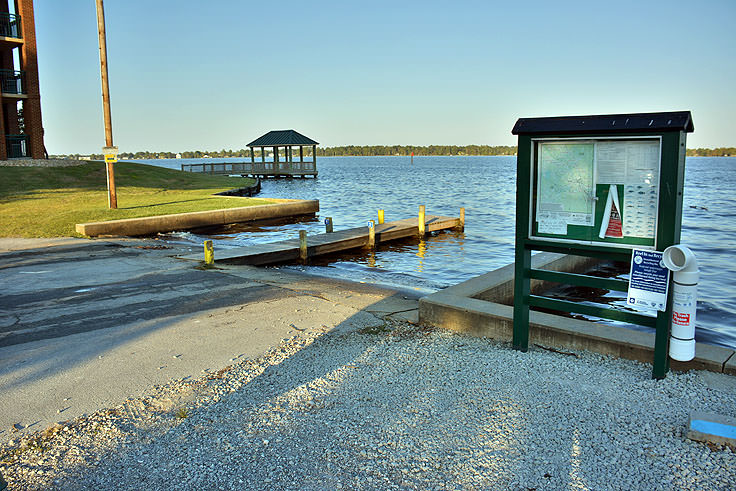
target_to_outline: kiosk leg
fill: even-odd
[[[529,331],[529,305],[524,301],[529,298],[530,290],[531,251],[517,244],[515,265],[513,334],[512,343],[514,349],[524,352],[528,351]]]
[[[657,379],[664,379],[669,369],[669,356],[668,358],[670,329],[671,306],[666,311],[657,313],[654,354],[652,378]],[[670,301],[667,305],[671,305]]]

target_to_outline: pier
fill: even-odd
[[[181,164],[181,171],[202,173],[218,175],[239,175],[244,177],[265,178],[294,178],[317,177],[317,172],[315,163],[311,161],[295,162],[285,161],[278,162],[220,162],[188,164]]]
[[[461,217],[453,217],[426,215],[422,223],[419,217],[406,219],[308,236],[301,230],[301,238],[289,239],[271,243],[253,245],[223,250],[215,250],[214,259],[217,263],[233,264],[264,265],[296,261],[306,261],[312,257],[353,249],[368,247],[373,248],[384,242],[415,236],[421,236],[430,232],[464,227],[464,210],[461,210]],[[204,257],[201,253],[181,257],[185,259],[201,261]]]

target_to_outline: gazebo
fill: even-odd
[[[263,167],[263,176],[283,176],[296,177],[317,176],[316,161],[316,147],[319,143],[293,130],[275,130],[267,133],[248,144],[251,155],[251,161],[255,170],[256,165],[254,148],[261,148],[261,164],[257,167]],[[312,146],[312,161],[304,161],[304,146]],[[268,147],[273,148],[273,162],[265,162],[265,149]],[[299,161],[294,163],[293,156],[293,147],[299,147]],[[279,150],[282,146],[285,150],[285,161],[281,162],[279,158]]]

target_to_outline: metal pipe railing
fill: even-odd
[[[7,13],[0,13],[0,36],[14,38],[22,38],[21,23],[21,18],[19,15]]]

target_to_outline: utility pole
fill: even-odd
[[[117,200],[113,165],[116,160],[116,149],[113,144],[109,90],[106,39],[103,0],[96,0],[98,28],[100,59],[102,90],[103,107],[105,131],[105,147],[103,150],[106,166],[109,209],[117,209]]]

